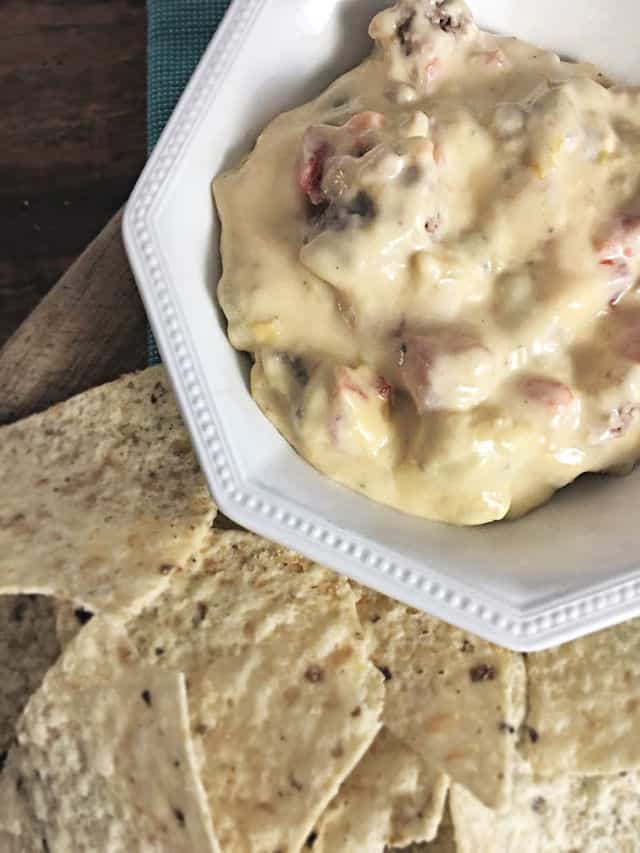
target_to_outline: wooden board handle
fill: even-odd
[[[146,365],[146,319],[121,241],[121,211],[108,224],[46,296],[0,350],[0,424],[14,421],[89,388]]]

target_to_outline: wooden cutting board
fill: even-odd
[[[126,257],[121,236],[121,212],[116,215],[52,289],[0,350],[0,424],[6,424],[48,407],[88,388],[116,378],[124,373],[146,366],[146,318]]]

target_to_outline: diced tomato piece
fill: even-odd
[[[595,243],[595,247],[600,257],[600,263],[607,266],[615,265],[619,262],[628,260],[640,254],[640,216],[629,214],[618,219],[607,237]]]
[[[609,421],[609,433],[612,437],[617,438],[623,436],[638,418],[640,411],[638,407],[630,404],[625,404],[618,408],[614,409],[611,413]]]
[[[300,170],[298,180],[299,186],[301,190],[309,199],[315,205],[320,204],[324,199],[324,194],[322,190],[322,182],[326,160],[331,152],[331,148],[327,141],[319,141],[313,148],[309,154],[305,154]]]
[[[304,135],[302,161],[298,176],[298,182],[300,189],[314,205],[321,204],[326,198],[322,185],[325,172],[327,159],[335,155],[362,156],[378,143],[368,132],[379,128],[384,124],[385,118],[381,113],[367,111],[355,115],[341,128],[316,126],[309,127]]]
[[[385,380],[383,376],[378,376],[375,383],[376,390],[380,399],[387,400],[391,398],[393,390],[392,386]]]
[[[571,405],[575,397],[573,392],[566,384],[554,379],[543,377],[530,377],[522,380],[521,387],[525,398],[539,403],[550,408],[561,408]]]
[[[390,461],[391,441],[390,425],[388,417],[388,397],[390,389],[386,382],[381,386],[381,376],[365,365],[355,368],[340,366],[333,369],[333,380],[329,387],[329,402],[327,428],[331,443],[342,452],[359,456],[371,454],[386,464]]]
[[[599,257],[600,265],[609,270],[608,282],[612,290],[608,305],[613,308],[617,305],[634,283],[635,279],[635,274],[631,264],[632,260],[640,255],[640,216],[634,215],[626,215],[616,219],[613,226],[608,235],[603,239],[596,241],[594,245]]]

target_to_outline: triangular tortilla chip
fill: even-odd
[[[346,580],[288,551],[248,533],[214,531],[200,566],[194,565],[189,572],[175,575],[166,591],[128,625],[129,634],[145,662],[183,671],[187,679],[192,729],[202,765],[202,776],[221,848],[227,853],[243,851],[299,851],[323,810],[379,731],[384,689],[381,676],[369,662],[355,607],[355,596]]]
[[[15,725],[30,696],[40,685],[47,671],[57,658],[60,652],[55,630],[55,617],[53,601],[45,597],[21,595],[17,596],[0,596],[0,772],[4,764],[7,751],[14,737]]]
[[[47,411],[0,429],[0,593],[41,593],[72,600],[93,611],[134,610],[162,590],[171,575],[199,547],[216,514],[162,368],[156,367],[84,393]]]
[[[427,762],[440,768],[456,782],[466,786],[488,805],[497,806],[509,799],[517,733],[525,711],[525,677],[522,657],[372,591],[362,590],[357,609],[363,626],[369,633],[372,645],[372,659],[386,678],[384,721],[390,731],[420,754]]]
[[[429,767],[420,756],[383,728],[358,764],[343,784],[316,827],[317,838],[313,846],[315,853],[363,853],[383,853],[386,846],[391,844],[405,847],[413,842],[435,839],[442,816],[448,787],[448,777],[439,770]]]
[[[570,792],[570,783],[565,777],[555,780],[535,780],[529,766],[520,761],[515,774],[513,800],[502,812],[495,812],[488,809],[469,792],[460,786],[453,786],[450,795],[450,805],[459,853],[533,853],[569,851],[564,845],[564,807]]]
[[[217,853],[218,847],[213,833],[206,799],[197,771],[189,729],[187,700],[183,674],[138,665],[132,651],[118,630],[106,620],[97,619],[90,632],[93,642],[74,641],[31,699],[19,723],[17,744],[12,747],[0,783],[0,829],[19,839],[23,848],[66,853],[109,850],[118,853],[151,849],[160,853]],[[96,652],[102,653],[100,661],[92,658]]]
[[[528,762],[519,761],[514,784],[514,798],[509,807],[499,813],[489,810],[467,791],[459,786],[453,786],[450,797],[450,804],[458,853],[581,853],[636,853],[640,836],[640,774],[619,775],[596,777],[574,777],[560,776],[553,778],[535,777]]]
[[[549,650],[527,656],[528,692],[528,711],[523,736],[522,750],[536,771],[543,774],[573,773],[584,775],[606,774],[640,768],[640,618]]]

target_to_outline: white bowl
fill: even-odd
[[[467,529],[425,522],[372,502],[321,476],[298,456],[259,411],[248,392],[245,360],[230,347],[214,293],[219,274],[218,227],[208,186],[212,177],[252,145],[260,129],[276,114],[319,93],[336,75],[359,61],[369,49],[366,25],[383,0],[235,0],[178,106],[137,185],[126,210],[123,235],[155,335],[213,495],[224,513],[244,526],[287,545],[367,585],[503,645],[520,650],[538,650],[640,614],[640,527],[633,508],[640,504],[640,470],[626,478],[591,477],[563,490],[546,506],[520,520]],[[611,74],[625,81],[640,80],[636,33],[640,28],[640,4],[633,0],[541,0],[471,0],[478,20],[486,28],[531,39],[571,57],[598,62]]]

